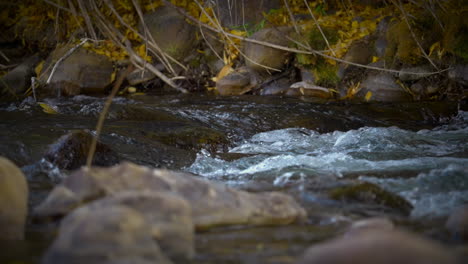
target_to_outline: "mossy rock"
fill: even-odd
[[[364,182],[358,184],[336,188],[331,190],[329,193],[330,198],[337,200],[341,200],[364,203],[382,205],[402,212],[407,215],[410,213],[413,207],[410,203],[401,197],[397,195],[387,191],[376,185],[371,183]]]
[[[209,128],[194,126],[181,126],[183,127],[176,128],[169,131],[158,132],[150,133],[147,136],[169,146],[173,146],[184,149],[189,150],[199,151],[202,149],[207,149],[210,151],[215,152],[219,148],[224,148],[230,143],[223,133]]]

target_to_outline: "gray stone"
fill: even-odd
[[[35,55],[30,57],[23,62],[19,65],[0,78],[0,95],[7,94],[11,97],[24,93],[29,87],[31,82],[31,78],[35,75],[34,69],[41,59],[39,55]]]
[[[279,70],[283,69],[289,57],[289,52],[255,43],[245,41],[244,46],[245,62],[248,67],[258,72],[266,72],[267,70],[264,66]],[[287,27],[281,28],[267,28],[259,31],[252,35],[250,39],[261,41],[283,46],[288,46],[289,41],[286,37],[289,33],[291,29]]]
[[[468,64],[463,65],[459,64],[460,65],[456,65],[449,70],[448,75],[449,79],[456,82],[466,86],[468,86]]]
[[[368,101],[393,102],[411,101],[411,97],[398,83],[397,85],[395,78],[391,75],[387,73],[381,72],[383,73],[371,74],[366,77],[364,81],[361,84],[361,90],[357,93],[356,98],[364,101],[367,93],[371,91],[371,95]]]
[[[391,220],[387,218],[383,217],[373,217],[375,218],[362,219],[358,221],[352,223],[347,230],[345,234],[345,236],[354,236],[359,233],[362,232],[366,232],[370,230],[383,231],[389,231],[394,230],[395,226]]]
[[[63,215],[65,210],[73,206],[77,207],[93,200],[112,195],[125,191],[141,191],[164,192],[171,191],[183,198],[191,205],[193,222],[197,229],[205,229],[220,225],[258,225],[287,224],[303,220],[306,214],[303,208],[296,203],[292,197],[278,192],[256,193],[250,193],[233,189],[222,185],[209,182],[186,173],[157,169],[151,169],[126,162],[110,168],[94,168],[90,169],[84,168],[67,177],[62,184],[55,188],[44,202],[35,209],[35,216],[40,218]],[[64,198],[60,194],[64,192],[63,187],[71,191]]]
[[[177,60],[183,60],[195,51],[196,43],[196,31],[195,27],[187,23],[184,17],[177,12],[174,8],[167,6],[162,6],[155,11],[144,15],[144,22],[148,29],[151,36],[161,49],[163,51]],[[144,32],[141,26],[140,27],[140,32]]]
[[[115,206],[100,208],[100,210],[91,210],[91,208],[84,207],[73,212],[66,220],[61,223],[58,236],[47,251],[42,260],[42,264],[57,264],[62,263],[79,264],[86,263],[90,264],[113,263],[124,259],[133,263],[131,260],[142,259],[155,263],[168,264],[172,263],[164,255],[149,231],[151,228],[141,214],[134,210],[124,206],[119,206]]]
[[[225,76],[216,83],[216,88],[220,95],[226,96],[233,95],[241,95],[246,93],[250,91],[254,88],[259,84],[259,78],[255,72],[250,69],[246,67],[242,67]]]
[[[88,131],[82,130],[71,132],[61,137],[47,149],[44,158],[61,169],[73,170],[85,165],[93,137]],[[118,163],[119,159],[116,153],[106,145],[98,141],[95,150],[93,161],[93,165],[104,166],[110,166]]]
[[[401,81],[416,81],[426,77],[430,75],[430,70],[428,66],[419,66],[415,67],[410,67],[402,68],[399,73],[399,76],[398,76]]]
[[[23,239],[27,213],[28,191],[28,187],[26,179],[23,173],[17,166],[7,159],[0,156],[0,235],[0,240],[19,240]]]
[[[458,263],[456,257],[452,252],[433,241],[428,240],[411,233],[395,230],[391,231],[385,230],[371,230],[364,232],[360,232],[353,236],[342,237],[318,244],[307,249],[305,253],[296,264],[310,264],[314,263],[327,264],[392,264],[396,263],[427,264],[454,264]]]
[[[45,93],[52,94],[56,94],[60,91],[61,95],[71,95],[93,93],[103,93],[105,89],[111,82],[111,78],[113,71],[113,67],[112,63],[108,57],[89,51],[84,48],[79,47],[58,65],[49,83],[46,87]],[[49,56],[44,65],[39,78],[42,83],[46,83],[56,62],[66,54],[70,50],[76,46],[72,45],[65,45],[54,50]]]

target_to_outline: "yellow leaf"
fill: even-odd
[[[215,80],[219,80],[221,79],[230,73],[234,71],[232,67],[228,64],[223,67],[215,78],[217,79]]]
[[[428,56],[431,56],[433,53],[435,49],[436,49],[440,50],[440,42],[435,42],[435,43],[431,45],[430,50]]]
[[[378,61],[380,59],[376,56],[373,56],[372,59],[372,63],[374,63]]]
[[[44,112],[48,114],[58,114],[58,110],[57,112],[56,107],[52,106],[42,102],[38,102],[39,106],[41,106]]]
[[[43,60],[38,64],[37,65],[34,70],[37,77],[39,77],[42,71],[43,67],[45,61]]]
[[[368,102],[371,98],[372,96],[372,92],[370,91],[368,91],[365,96],[365,100]]]

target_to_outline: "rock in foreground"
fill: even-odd
[[[146,263],[141,261],[146,260],[152,263],[165,264],[171,263],[161,252],[159,247],[148,231],[148,226],[143,216],[134,210],[121,206],[114,206],[106,208],[101,208],[95,211],[84,208],[76,211],[71,219],[62,223],[58,237],[46,253],[42,261],[43,264],[57,264],[61,263],[78,264],[86,263],[90,264],[113,263],[124,261],[123,263]]]
[[[7,159],[0,156],[0,240],[16,240],[23,239],[24,235],[24,228],[26,220],[28,195],[28,187],[25,176],[17,166]]]
[[[306,214],[304,209],[298,205],[292,197],[278,192],[259,193],[255,194],[237,190],[221,185],[209,182],[186,173],[157,169],[152,169],[126,162],[110,168],[96,168],[88,169],[84,168],[67,177],[63,183],[55,188],[44,202],[36,208],[35,213],[36,217],[43,218],[66,215],[73,209],[91,201],[125,191],[143,192],[141,191],[164,192],[169,191],[185,199],[191,206],[194,225],[198,229],[204,229],[220,225],[263,225],[288,224],[304,219]]]
[[[360,232],[353,236],[348,236],[336,239],[320,244],[313,246],[306,251],[304,255],[296,264],[392,264],[396,263],[407,264],[438,264],[442,263],[449,264],[457,264],[457,259],[453,253],[447,249],[436,243],[417,236],[413,234],[401,231],[371,230],[367,232]]]

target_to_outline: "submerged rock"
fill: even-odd
[[[112,196],[97,200],[72,212],[62,221],[61,225],[65,228],[74,225],[74,222],[81,221],[81,217],[91,212],[95,212],[114,207],[126,207],[134,210],[142,215],[146,222],[147,226],[147,233],[155,239],[165,255],[174,260],[186,260],[191,259],[194,255],[194,229],[191,216],[191,209],[189,204],[183,199],[176,195],[169,193],[147,192],[123,192]]]
[[[450,251],[435,242],[425,239],[414,234],[402,231],[372,230],[365,232],[360,232],[353,236],[342,237],[318,244],[309,248],[296,264],[359,264],[392,264],[396,263],[427,264],[438,264],[442,263],[449,264],[454,264],[458,263],[455,255]]]
[[[170,264],[172,262],[166,258],[149,231],[151,227],[142,215],[136,211],[127,207],[121,206],[112,206],[110,207],[104,207],[99,210],[91,210],[85,207],[73,213],[68,220],[63,222],[60,227],[58,236],[43,257],[42,264],[58,264],[63,263],[78,264],[87,263],[91,264],[112,263],[125,260],[128,263],[143,263],[134,260],[145,260],[153,263]]]
[[[88,131],[82,130],[74,131],[59,138],[54,144],[50,145],[44,156],[44,158],[61,169],[73,170],[85,165],[88,153],[93,137]],[[100,142],[97,142],[96,148],[93,160],[93,164],[99,166],[110,166],[118,163],[119,159],[116,153],[106,145]]]
[[[446,222],[445,227],[450,233],[452,235],[452,239],[458,242],[468,242],[468,204],[457,208],[451,213]]]
[[[49,83],[46,87],[46,94],[55,94],[60,93],[63,95],[72,95],[94,93],[103,93],[105,89],[112,82],[113,65],[109,58],[103,55],[97,54],[82,47],[79,47],[58,65]],[[40,77],[41,83],[46,83],[57,61],[61,58],[75,46],[72,45],[66,45],[56,49],[50,54],[43,67]]]
[[[397,195],[387,191],[372,183],[366,182],[362,183],[346,186],[335,188],[330,191],[329,194],[332,199],[348,201],[352,202],[356,202],[379,205],[394,209],[399,211],[406,215],[409,215],[413,207],[410,203],[403,198]]]
[[[7,159],[0,156],[0,235],[0,240],[19,240],[23,239],[27,213],[28,191],[28,185],[25,177],[21,170],[17,166]]]
[[[288,224],[304,219],[306,214],[303,208],[297,204],[292,197],[278,192],[256,193],[250,193],[233,189],[222,185],[209,182],[186,173],[155,169],[151,169],[126,162],[110,168],[93,168],[89,170],[84,168],[67,177],[62,184],[55,188],[44,202],[35,209],[35,215],[39,218],[61,216],[68,212],[71,208],[77,207],[93,200],[116,194],[125,191],[144,191],[163,192],[170,191],[186,200],[191,206],[194,225],[198,229],[204,229],[220,225],[263,225]]]

